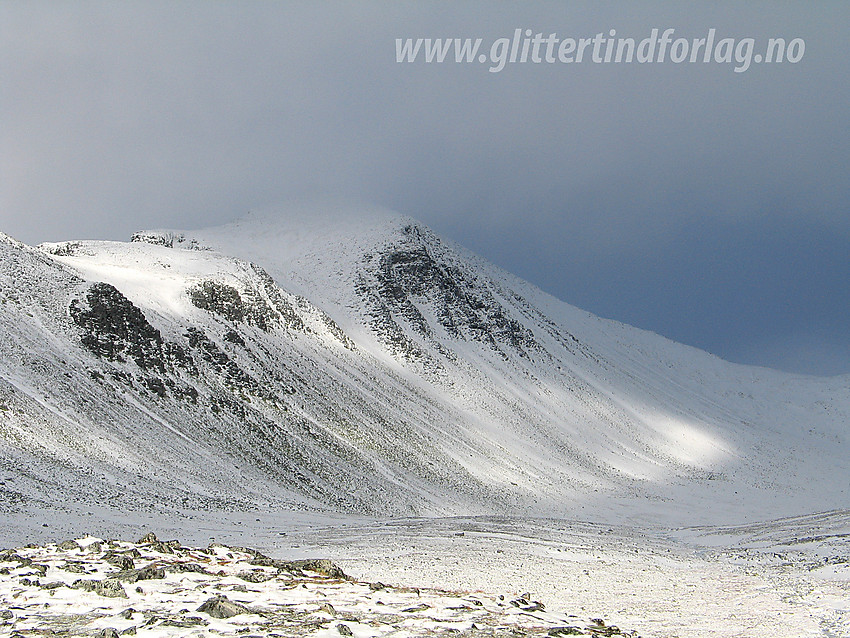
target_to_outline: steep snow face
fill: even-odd
[[[337,203],[262,213],[207,231],[145,231],[130,243],[70,242],[31,249],[7,239],[0,243],[4,295],[16,296],[1,306],[4,457],[41,469],[61,457],[63,469],[30,471],[7,506],[36,493],[45,501],[61,482],[79,498],[138,499],[157,491],[173,495],[169,506],[305,507],[399,515],[473,513],[604,516],[611,514],[692,522],[730,521],[847,507],[849,379],[814,379],[729,364],[707,354],[573,308],[437,236],[416,221],[381,210],[349,210]]]

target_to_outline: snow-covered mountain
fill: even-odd
[[[695,522],[768,518],[848,506],[850,379],[804,377],[727,363],[709,354],[576,309],[441,238],[417,221],[385,211],[327,205],[271,211],[205,231],[150,231],[137,233],[130,242],[75,241],[31,247],[0,236],[0,509],[9,511],[33,504],[67,508],[99,504],[119,509],[304,508],[399,516],[428,514],[621,515]]]

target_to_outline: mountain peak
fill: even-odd
[[[217,234],[225,230],[241,235],[266,234],[273,236],[283,233],[289,234],[296,233],[300,235],[311,231],[326,235],[363,233],[382,229],[399,228],[417,222],[411,218],[388,208],[344,198],[334,197],[320,197],[293,201],[250,211],[243,217],[225,225],[196,231],[198,235]]]
[[[250,211],[244,216],[226,224],[195,230],[153,230],[136,232],[131,241],[194,249],[210,249],[251,261],[263,263],[285,278],[290,271],[300,271],[296,264],[318,266],[327,261],[338,261],[350,256],[360,256],[378,246],[394,240],[412,228],[423,229],[423,225],[414,219],[384,207],[336,197],[324,197],[299,200]]]

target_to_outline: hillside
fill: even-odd
[[[121,510],[304,510],[390,516],[476,514],[595,517],[684,523],[739,522],[846,507],[850,379],[804,377],[730,364],[708,354],[573,308],[443,239],[414,220],[385,211],[348,210],[330,204],[324,209],[277,210],[204,231],[145,231],[129,242],[72,241],[31,248],[4,236],[0,244],[0,428],[1,509],[10,513],[28,505],[75,510],[97,503]]]

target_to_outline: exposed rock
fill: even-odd
[[[69,312],[73,320],[82,330],[81,342],[86,348],[99,357],[112,361],[125,362],[127,356],[144,370],[155,370],[163,374],[172,363],[187,366],[192,362],[182,347],[165,341],[160,332],[149,323],[143,312],[113,286],[102,281],[91,285],[87,293],[85,303],[77,298],[70,303]]]
[[[344,580],[352,580],[349,576],[345,574],[341,568],[331,561],[327,559],[309,559],[305,560],[300,560],[292,561],[292,563],[297,569],[314,572],[330,578]]]
[[[212,544],[208,547],[212,548],[217,547],[228,549],[232,552],[238,552],[248,554],[254,558],[252,559],[264,559],[271,560],[269,557],[255,549],[246,547],[238,546],[234,546],[228,547],[224,545],[218,544]]]
[[[135,583],[141,580],[160,579],[165,578],[165,571],[162,567],[158,567],[152,563],[141,568],[122,571],[115,575],[114,578],[123,582],[130,583]]]
[[[133,558],[126,553],[118,553],[110,550],[103,558],[108,563],[117,567],[121,570],[130,570],[135,568],[135,564]]]
[[[224,336],[224,340],[230,343],[236,344],[244,347],[246,344],[243,338],[236,331],[232,330],[228,330]]]
[[[192,304],[199,308],[219,315],[232,322],[241,322],[245,320],[245,308],[238,290],[231,286],[217,281],[204,281],[188,291]]]
[[[512,605],[524,611],[529,612],[540,611],[545,608],[542,602],[531,600],[530,594],[523,594],[520,598],[510,601]]]
[[[164,246],[169,248],[173,248],[175,243],[183,243],[186,237],[180,233],[176,233],[168,231],[141,231],[132,234],[130,242],[140,242]]]
[[[81,247],[81,243],[76,241],[63,241],[65,242],[47,243],[43,243],[38,246],[39,249],[51,254],[58,256],[72,256],[77,253],[78,249]]]
[[[175,545],[176,541],[157,541],[157,542],[149,544],[149,548],[153,551],[156,551],[165,554],[174,554]],[[179,547],[179,543],[177,543],[176,547]]]
[[[33,562],[32,559],[20,556],[18,553],[12,550],[6,550],[0,558],[4,562],[17,562],[21,566],[27,566],[32,565]]]
[[[329,560],[325,559],[312,559],[289,561],[284,561],[273,559],[266,557],[259,557],[252,560],[250,564],[258,566],[272,567],[281,572],[298,573],[305,571],[311,571],[331,578],[343,580],[352,580],[336,564]]]
[[[215,372],[223,377],[224,383],[234,390],[244,390],[256,396],[266,398],[274,398],[269,389],[255,379],[244,370],[201,329],[194,327],[189,327],[185,334],[188,340],[190,348],[198,351],[202,360],[210,365]]]
[[[73,586],[78,589],[92,592],[105,597],[115,598],[117,597],[124,598],[128,597],[121,583],[114,579],[110,578],[103,580],[78,580],[74,582]]]
[[[250,287],[242,292],[230,285],[216,280],[206,280],[191,288],[188,292],[192,304],[199,308],[216,314],[233,323],[246,323],[267,332],[281,325],[301,330],[303,326],[303,322],[283,295],[271,277],[260,268],[252,267],[260,280],[260,289],[255,289]]]
[[[405,358],[420,359],[424,354],[419,346],[407,336],[400,323],[406,324],[416,333],[436,346],[434,326],[430,325],[417,306],[416,300],[425,300],[433,306],[439,326],[452,337],[485,343],[505,357],[506,346],[521,356],[527,356],[528,350],[540,348],[532,332],[509,315],[490,289],[479,284],[474,276],[441,257],[440,241],[416,225],[404,228],[404,238],[377,258],[377,266],[374,270],[375,284],[371,286],[365,275],[358,285],[358,291],[369,305],[373,328],[385,343]]]
[[[253,571],[248,571],[237,574],[237,577],[248,582],[257,583],[262,583],[275,577],[275,574],[270,574],[261,570],[255,570]]]
[[[197,611],[206,613],[212,617],[220,619],[228,618],[245,613],[250,613],[249,609],[245,606],[231,601],[224,596],[218,596],[209,599],[196,609]]]
[[[406,608],[401,611],[404,613],[414,613],[426,610],[431,608],[430,605],[423,603],[412,607]]]
[[[203,566],[197,563],[189,562],[177,562],[165,566],[164,568],[166,572],[177,573],[209,573]]]
[[[77,573],[82,574],[87,573],[86,564],[79,562],[67,562],[61,569],[67,572],[72,573]]]
[[[144,545],[151,550],[166,554],[170,554],[174,553],[174,550],[180,548],[180,544],[178,540],[160,541],[153,532],[150,532],[141,539],[137,544]]]
[[[48,566],[43,564],[35,563],[31,563],[29,566],[30,569],[37,573],[42,577],[46,576],[48,570]]]

